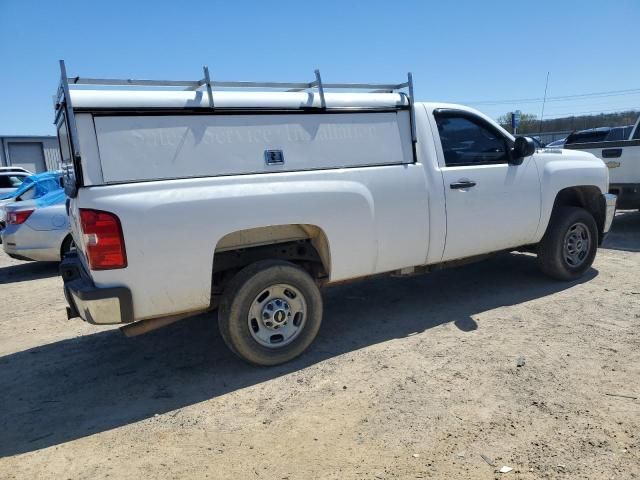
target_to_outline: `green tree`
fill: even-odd
[[[521,113],[520,118],[519,132],[528,132],[537,131],[539,127],[539,123],[536,115],[528,113]],[[511,112],[508,112],[501,116],[497,118],[498,123],[504,128],[511,133],[513,133],[511,126]]]

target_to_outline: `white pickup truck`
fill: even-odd
[[[323,83],[318,71],[310,83],[263,83],[210,81],[206,67],[204,79],[192,82],[68,78],[63,65],[56,109],[56,121],[66,172],[67,207],[78,253],[67,257],[61,267],[69,315],[97,324],[124,324],[125,334],[137,334],[194,314],[217,308],[220,332],[233,353],[259,366],[283,363],[302,353],[316,337],[322,318],[321,286],[383,273],[414,274],[474,260],[495,252],[522,250],[537,252],[541,269],[556,279],[573,280],[589,269],[615,212],[615,196],[608,194],[608,171],[602,161],[587,153],[566,150],[536,151],[530,138],[515,138],[486,116],[462,105],[413,102],[412,81],[392,85]],[[108,85],[108,89],[86,89],[86,85]]]
[[[611,135],[606,135],[604,139],[598,138],[598,133],[604,129],[587,130],[573,133],[567,137],[564,148],[589,152],[602,159],[610,170],[610,181],[609,192],[617,195],[617,208],[622,209],[640,209],[640,116],[632,128],[616,129],[625,132],[625,139],[610,140]],[[625,130],[629,130],[628,135]]]

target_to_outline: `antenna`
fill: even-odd
[[[544,115],[544,111],[546,102],[549,79],[549,76],[550,72],[548,71],[547,73],[545,87],[543,102],[542,107],[541,115],[539,123],[539,136],[541,136]]]

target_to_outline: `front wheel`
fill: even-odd
[[[553,214],[546,232],[538,246],[538,259],[541,270],[548,275],[559,280],[574,280],[580,277],[584,272],[590,268],[595,258],[598,246],[598,232],[596,223],[592,215],[584,209],[577,207],[560,207]]]
[[[322,318],[322,298],[316,283],[306,271],[292,263],[274,260],[266,260],[249,265],[235,275],[226,287],[220,303],[218,318],[220,332],[225,342],[232,352],[249,363],[265,366],[277,365],[295,358],[308,348],[318,333]]]

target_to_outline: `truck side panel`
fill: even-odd
[[[92,276],[97,286],[129,286],[133,294],[135,320],[203,309],[209,307],[214,250],[220,239],[235,231],[271,225],[310,224],[319,227],[328,239],[330,254],[330,281],[338,281],[425,263],[429,235],[427,189],[423,166],[416,164],[405,165],[355,168],[348,169],[188,179],[82,188],[73,203],[73,216],[77,218],[77,206],[109,211],[119,215],[124,233],[128,265],[125,270],[93,271]],[[78,235],[77,224],[73,231]]]
[[[308,170],[374,165],[407,164],[413,162],[409,117],[408,110],[390,112],[267,114],[243,115],[177,115],[93,116],[102,168],[104,183],[209,176]],[[267,152],[281,152],[282,158],[278,157],[266,161]]]
[[[568,149],[584,151],[592,154],[603,160],[608,167],[610,172],[610,182],[613,184],[628,183],[633,179],[640,179],[640,140],[626,140],[622,141],[576,144],[567,146]]]

